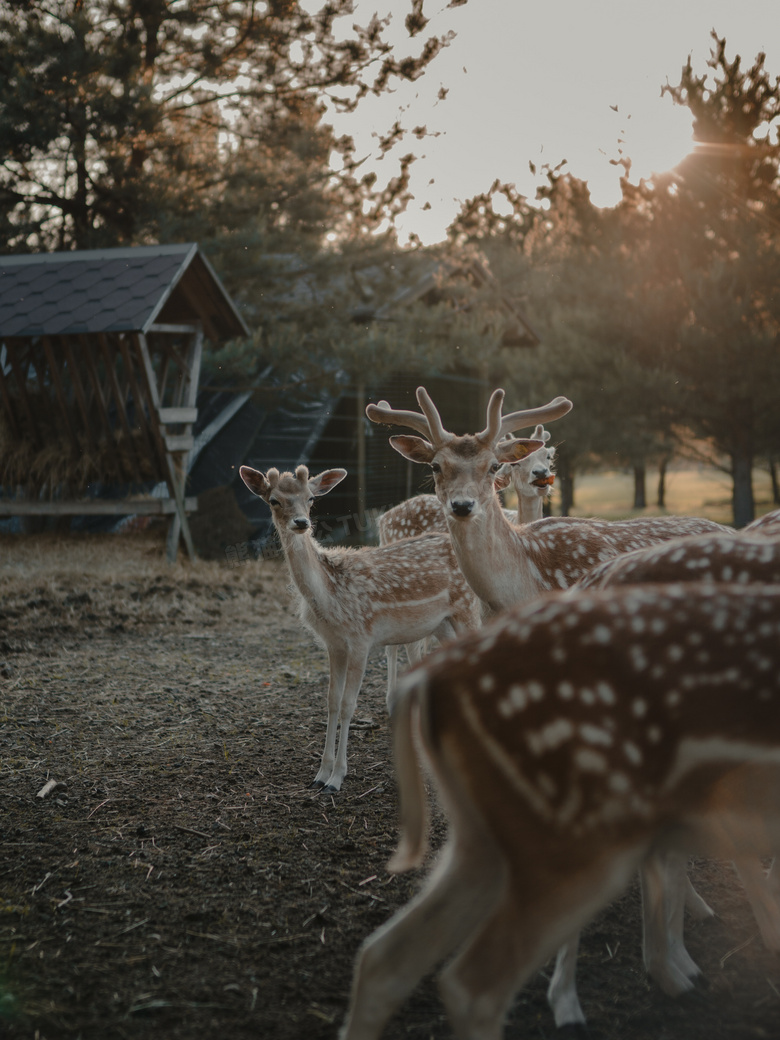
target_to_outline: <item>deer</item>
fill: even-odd
[[[384,547],[349,548],[321,546],[314,537],[310,515],[314,499],[327,493],[348,475],[345,469],[331,469],[311,477],[306,466],[298,466],[294,473],[271,469],[265,474],[246,465],[240,467],[240,476],[250,491],[268,503],[298,599],[299,616],[303,624],[325,645],[329,663],[328,711],[325,744],[319,769],[311,786],[329,794],[339,791],[347,772],[347,749],[349,729],[371,649],[389,644],[412,642],[434,634],[444,639],[480,625],[479,605],[455,565],[452,544],[446,535],[432,533]]]
[[[522,442],[500,439],[508,433],[532,424],[531,411],[502,415],[503,389],[494,390],[488,404],[486,429],[475,435],[458,436],[445,430],[440,416],[424,387],[416,389],[421,413],[392,409],[386,400],[366,406],[367,418],[377,423],[405,426],[417,431],[422,437],[403,435],[390,437],[390,445],[406,459],[431,466],[436,495],[443,508],[457,560],[471,588],[494,614],[550,590],[567,588],[600,562],[630,550],[689,534],[726,533],[733,530],[706,518],[671,516],[612,521],[587,518],[549,517],[523,525],[512,525],[504,515],[493,485],[496,475],[503,465],[511,465],[527,454]],[[544,406],[558,417],[566,414],[573,405],[563,396]]]
[[[522,441],[529,452],[512,466],[506,466],[497,474],[495,485],[498,491],[512,484],[517,497],[518,510],[503,510],[509,521],[528,523],[542,518],[544,503],[550,497],[555,479],[553,469],[555,447],[546,445],[552,435],[539,423],[529,439]],[[379,545],[386,545],[405,537],[415,536],[430,531],[448,532],[443,508],[435,494],[424,494],[415,496],[388,510],[378,518]],[[386,651],[388,674],[388,696],[392,697],[391,691],[397,680],[397,646],[389,646]],[[418,661],[427,647],[418,643],[407,646],[407,656],[412,663]],[[533,442],[538,442],[541,446],[533,449]]]
[[[780,585],[780,540],[768,538],[770,527],[768,522],[757,526],[750,525],[731,536],[707,535],[682,538],[645,549],[633,551],[599,565],[581,579],[574,589],[605,589],[619,586],[655,583],[690,583],[713,588],[725,583],[739,585]],[[770,948],[780,948],[780,909],[759,862],[754,858],[734,862],[737,872],[742,880],[765,943]],[[651,975],[665,957],[670,944],[682,949],[683,897],[679,892],[670,920],[670,934],[665,934],[648,922],[645,930],[651,948],[645,951],[646,966]],[[669,886],[679,890],[685,879],[682,865],[674,862],[669,869]],[[646,900],[649,915],[657,914],[649,894]],[[690,978],[700,973],[698,967],[691,961]]]
[[[780,540],[767,537],[763,532],[769,529],[768,524],[759,528],[744,528],[729,535],[709,535],[689,536],[624,554],[599,565],[582,577],[577,583],[577,588],[606,588],[614,585],[674,582],[695,582],[711,584],[731,583],[738,584],[780,584]]]
[[[421,865],[429,826],[424,776],[429,774],[448,821],[448,840],[421,892],[365,940],[357,954],[348,1009],[340,1040],[378,1040],[387,1021],[426,974],[447,959],[438,985],[454,1035],[471,1040],[499,1040],[512,997],[555,951],[623,891],[643,862],[663,863],[663,856],[696,854],[736,859],[745,853],[773,855],[780,841],[777,784],[769,797],[755,784],[739,784],[743,771],[768,768],[775,777],[780,760],[780,587],[678,584],[550,592],[534,603],[513,607],[485,627],[435,652],[401,679],[393,725],[395,763],[400,801],[400,842],[387,869],[399,873]]]
[[[683,536],[706,533],[733,534],[732,529],[705,518],[667,517],[611,521],[554,516],[515,526],[506,519],[493,486],[497,472],[528,454],[521,442],[505,439],[510,433],[531,424],[530,412],[502,413],[504,390],[496,389],[488,401],[486,429],[477,434],[459,436],[445,430],[439,413],[423,386],[416,393],[421,412],[395,410],[385,401],[368,405],[365,413],[373,422],[410,427],[423,437],[391,436],[390,445],[408,460],[429,465],[433,472],[436,495],[443,508],[458,563],[469,584],[488,610],[497,613],[549,592],[569,588],[598,564],[629,551]],[[568,945],[561,948],[547,995],[558,1026],[586,1022],[576,993],[574,977],[578,937],[572,936]],[[680,993],[691,987],[698,969],[683,947],[674,945],[673,959],[661,962],[649,956],[654,977],[668,993]],[[697,917],[711,916],[711,910],[689,883],[685,885],[689,910]],[[558,397],[544,407],[557,418],[567,414],[573,405],[566,397]],[[659,938],[648,928],[651,949],[670,948],[669,936]]]
[[[754,520],[741,529],[741,534],[759,534],[774,537],[780,536],[780,509],[775,509]]]
[[[542,446],[531,451],[511,466],[503,467],[494,483],[496,490],[502,490],[512,484],[518,501],[518,510],[503,510],[510,523],[528,523],[542,518],[544,503],[551,495],[555,477],[553,470],[555,448],[546,446],[551,434],[539,423],[529,439],[522,441],[527,447],[532,442],[540,442]],[[447,524],[443,507],[435,494],[421,494],[406,500],[388,510],[378,518],[378,531],[380,544],[389,544],[404,537],[414,536],[431,530],[447,531]]]

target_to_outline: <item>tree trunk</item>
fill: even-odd
[[[665,497],[666,495],[666,478],[668,465],[670,461],[668,457],[663,457],[659,464],[659,470],[657,488],[656,504],[659,509],[665,509],[666,505]]]
[[[780,504],[780,480],[778,477],[778,469],[776,459],[770,457],[769,464],[769,470],[771,482],[773,504],[776,505]]]
[[[646,496],[646,468],[644,463],[634,465],[633,469],[634,477],[634,498],[633,509],[644,509],[647,503]]]
[[[568,461],[562,454],[557,460],[557,479],[560,489],[560,508],[562,516],[568,516],[574,505],[574,476],[573,471]]]
[[[752,456],[748,451],[743,452],[734,452],[731,457],[733,484],[732,504],[733,508],[733,519],[735,527],[741,528],[752,521],[755,516],[755,507],[752,483]]]

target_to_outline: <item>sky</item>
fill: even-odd
[[[691,116],[660,91],[664,84],[677,85],[689,54],[696,74],[704,74],[713,43],[711,29],[727,40],[727,57],[742,56],[744,68],[749,68],[760,50],[767,54],[766,68],[773,79],[780,75],[780,0],[576,0],[469,0],[464,6],[448,9],[446,0],[425,0],[424,13],[431,21],[418,39],[453,30],[457,35],[416,83],[403,85],[386,97],[365,99],[357,113],[332,120],[338,133],[352,134],[359,154],[369,156],[364,169],[375,169],[381,181],[396,172],[387,159],[377,161],[377,132],[386,132],[399,114],[405,128],[426,125],[430,135],[421,142],[411,136],[392,155],[415,152],[411,186],[414,199],[398,226],[402,242],[413,232],[427,245],[441,240],[463,201],[488,190],[494,180],[511,183],[532,199],[540,178],[531,175],[528,163],[556,165],[565,159],[572,174],[588,182],[595,205],[612,206],[619,200],[619,169],[609,164],[617,156],[619,139],[632,160],[632,181],[672,168],[691,147]],[[365,23],[373,12],[393,15],[388,40],[404,40],[409,0],[356,0],[354,21]],[[444,101],[437,98],[442,87],[448,92]]]

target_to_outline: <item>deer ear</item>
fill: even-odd
[[[326,494],[347,476],[347,472],[345,469],[335,468],[336,469],[327,470],[314,477],[309,479],[309,490],[316,496],[321,496]]]
[[[397,435],[389,438],[390,445],[404,457],[411,461],[426,464],[431,462],[436,452],[432,444],[422,438],[406,435]]]
[[[518,438],[510,441],[500,442],[496,447],[495,451],[496,457],[500,462],[512,464],[520,461],[532,452],[544,447],[544,442],[540,440]]]
[[[261,472],[245,465],[241,465],[239,471],[241,478],[249,490],[254,494],[264,499],[270,494],[270,486],[265,476]]]

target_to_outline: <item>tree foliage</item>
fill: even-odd
[[[366,94],[387,91],[397,80],[417,78],[446,41],[435,37],[412,43],[412,52],[398,55],[383,38],[386,24],[375,16],[343,37],[339,21],[352,10],[350,0],[331,0],[312,14],[296,0],[6,0],[0,7],[0,221],[7,250],[83,248],[158,240],[186,231],[236,232],[250,224],[272,239],[294,229],[318,240],[332,226],[334,199],[370,194],[372,179],[361,175],[351,140],[336,140],[322,121],[325,99],[337,109],[352,111]],[[333,149],[343,154],[342,168],[336,175],[327,163]],[[394,188],[403,192],[403,169]],[[413,18],[410,28],[416,34],[422,26]],[[377,202],[392,207],[392,197]]]

